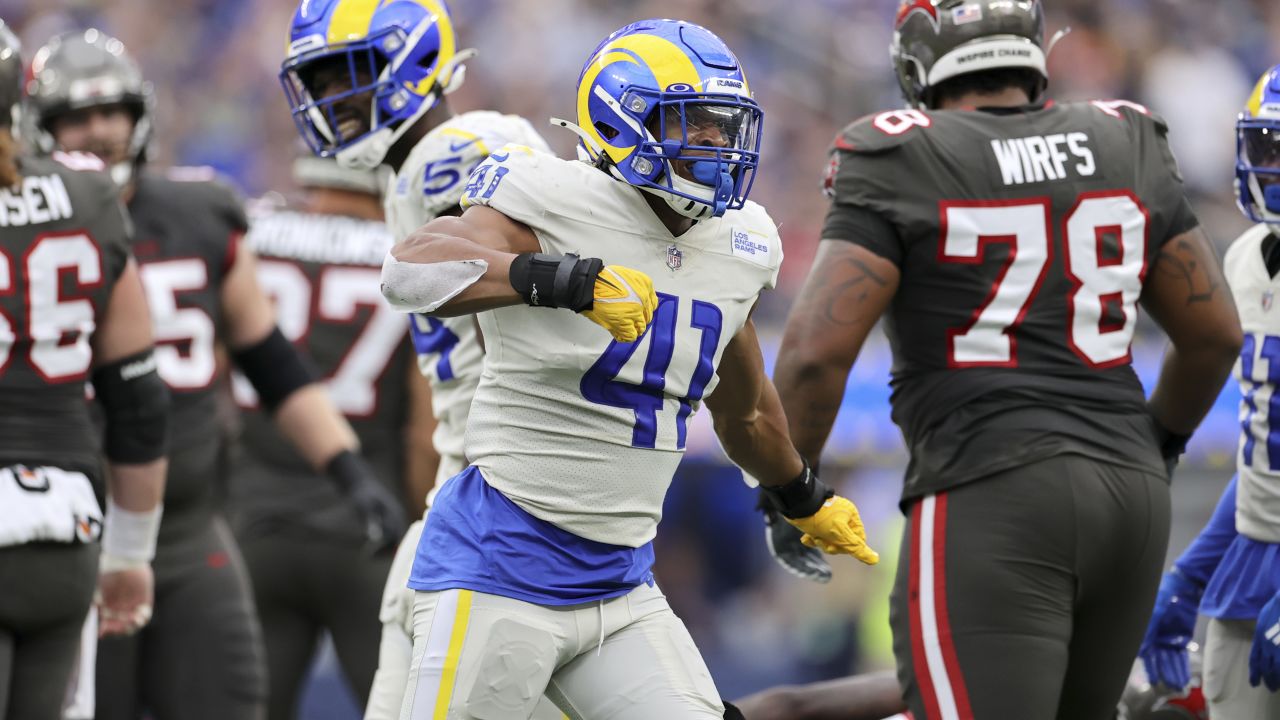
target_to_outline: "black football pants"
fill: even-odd
[[[891,619],[899,679],[915,720],[1112,720],[1151,612],[1165,556],[1170,522],[1169,489],[1167,478],[1074,455],[1062,455],[998,474],[910,503],[891,606]]]
[[[90,545],[40,542],[0,548],[0,718],[7,720],[60,720],[69,682],[79,653],[82,632],[97,581],[98,545]]]
[[[284,531],[242,536],[240,541],[253,582],[256,603],[264,632],[270,682],[268,720],[292,720],[296,717],[300,693],[324,630],[331,635],[340,665],[361,708],[365,708],[378,664],[382,627],[379,617],[382,595],[393,556],[391,551],[373,555],[351,542]]]
[[[153,565],[156,581],[154,614],[150,624],[134,636],[108,638],[99,641],[96,672],[97,720],[137,720],[145,716],[159,720],[261,720],[265,717],[266,699],[265,663],[261,636],[245,567],[229,529],[222,518],[205,519],[186,531],[166,532]]]

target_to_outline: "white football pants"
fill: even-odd
[[[626,595],[606,601],[566,606],[546,606],[468,590],[416,593],[413,615],[413,657],[399,720],[515,720],[532,716],[544,693],[572,720],[658,720],[722,720],[724,710],[714,683],[686,628],[657,587],[641,585]]]
[[[1225,620],[1211,619],[1208,624],[1205,646],[1203,688],[1212,720],[1260,720],[1280,717],[1280,693],[1272,693],[1263,684],[1253,688],[1249,683],[1249,658],[1252,647],[1255,622],[1247,620]]]
[[[424,521],[418,520],[410,526],[398,548],[385,585],[380,613],[382,632],[378,666],[372,686],[364,716],[365,720],[395,720],[399,718],[412,656],[412,621],[415,592],[407,586]],[[547,698],[541,698],[530,720],[563,720],[564,716]]]

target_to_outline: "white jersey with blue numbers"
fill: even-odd
[[[524,118],[487,111],[473,111],[454,116],[432,130],[412,149],[399,173],[391,178],[384,200],[386,221],[396,241],[400,241],[431,220],[458,205],[469,174],[493,149],[512,142],[549,151],[544,140]],[[432,386],[432,407],[438,423],[432,441],[442,460],[436,483],[461,471],[465,465],[463,443],[468,409],[479,377],[483,351],[477,336],[474,316],[437,319],[415,314],[411,316],[411,330],[420,368]]]
[[[689,420],[717,384],[716,367],[727,344],[745,324],[760,291],[774,286],[783,254],[776,225],[756,203],[697,224],[681,236],[673,238],[638,190],[587,164],[511,145],[493,153],[471,176],[462,205],[486,205],[531,228],[546,254],[575,253],[648,273],[660,299],[646,335],[633,344],[615,342],[603,328],[574,312],[517,305],[478,314],[487,349],[480,385],[473,401],[466,439],[468,455],[488,483],[528,513],[585,539],[637,548],[653,538],[666,492],[684,450]]]
[[[1267,226],[1260,224],[1247,231],[1232,244],[1225,257],[1224,268],[1239,314],[1244,336],[1242,351],[1235,372],[1243,396],[1240,413],[1242,432],[1239,451],[1236,526],[1241,534],[1261,542],[1280,543],[1280,392],[1280,299],[1280,280],[1270,277],[1262,255],[1262,242],[1271,233]]]

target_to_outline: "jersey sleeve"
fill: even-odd
[[[116,278],[120,276],[131,255],[131,245],[133,233],[133,226],[124,205],[119,199],[107,203],[96,225],[96,238],[99,242],[103,256],[104,270],[108,277]]]
[[[218,180],[207,182],[208,192],[211,198],[211,207],[218,221],[225,225],[227,231],[225,235],[226,243],[221,264],[221,269],[224,275],[229,272],[241,254],[243,244],[250,225],[245,206],[240,196],[228,183]]]
[[[92,234],[99,247],[102,257],[104,274],[110,278],[118,278],[131,256],[134,228],[130,215],[120,197],[118,188],[105,172],[83,172],[77,172],[78,178],[90,192],[98,196],[98,210],[90,225]]]
[[[219,181],[210,182],[210,186],[214,199],[214,206],[219,215],[228,225],[234,234],[242,234],[247,231],[249,224],[244,205],[239,195],[229,184]]]
[[[832,202],[824,222],[822,238],[849,242],[863,247],[897,265],[901,265],[905,252],[897,227],[893,192],[886,179],[896,172],[893,162],[898,153],[891,151],[870,153],[841,148],[838,144],[832,151],[825,188]]]
[[[461,115],[456,123],[443,127],[423,141],[432,144],[422,155],[433,159],[414,171],[413,181],[419,189],[413,201],[421,203],[421,211],[428,218],[434,218],[459,205],[468,179],[478,166],[495,150],[507,144],[521,145],[544,152],[551,152],[545,142],[525,119],[517,116],[507,116],[484,112]]]
[[[545,204],[542,198],[572,191],[558,174],[540,172],[541,156],[527,146],[508,144],[494,151],[471,173],[463,190],[460,203],[464,210],[473,206],[490,207],[512,219],[535,228],[539,225],[539,217]]]
[[[1182,175],[1168,140],[1169,125],[1160,117],[1149,111],[1144,113],[1139,108],[1127,106],[1119,109],[1137,130],[1139,149],[1147,159],[1141,166],[1147,168],[1149,185],[1148,194],[1153,227],[1152,239],[1161,246],[1169,239],[1198,227],[1200,223],[1187,197]]]
[[[753,202],[748,202],[741,213],[733,222],[731,251],[733,256],[763,269],[761,276],[762,289],[775,289],[784,257],[782,240],[776,224],[772,218],[762,206]]]

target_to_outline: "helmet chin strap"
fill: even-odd
[[[1280,183],[1272,184],[1264,189],[1259,182],[1255,173],[1250,172],[1248,178],[1248,187],[1252,201],[1256,208],[1257,214],[1273,233],[1280,235]]]
[[[437,85],[423,100],[413,114],[394,127],[382,127],[339,151],[334,156],[337,162],[347,169],[369,171],[377,169],[383,162],[388,151],[412,126],[436,105],[442,97],[451,94],[461,86],[465,78],[465,62],[478,54],[475,49],[466,49],[456,53],[441,69],[441,77],[445,79],[443,86]],[[389,67],[383,71],[384,75],[390,72]],[[377,99],[373,101],[375,115]]]
[[[552,126],[565,129],[576,135],[582,143],[578,148],[580,159],[595,165],[604,154],[603,148],[584,130],[576,124],[564,119],[553,117],[549,119]],[[585,152],[586,158],[582,157]]]

